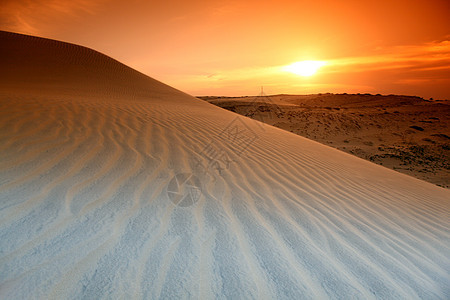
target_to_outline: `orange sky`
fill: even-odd
[[[450,0],[386,0],[370,1],[356,0],[300,1],[280,0],[272,1],[196,0],[192,1],[170,0],[163,1],[119,0],[1,0],[0,29],[58,39],[87,46],[113,57],[148,75],[193,95],[256,95],[263,85],[267,94],[286,93],[302,94],[328,92],[403,94],[450,99]],[[314,76],[304,77],[283,71],[283,66],[302,60],[318,60],[327,62]]]

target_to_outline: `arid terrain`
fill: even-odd
[[[281,95],[267,96],[263,94],[256,97],[198,97],[221,107],[336,148],[373,162],[446,188],[450,188],[450,120],[450,100],[426,100],[422,98],[409,96],[358,94],[327,94],[309,95]]]
[[[450,190],[391,170],[303,137],[220,108],[155,80],[99,52],[81,46],[48,39],[0,31],[0,90],[0,299],[411,299],[450,299],[450,223]],[[434,160],[427,158],[429,169],[443,170],[440,164],[445,153],[446,104],[412,98],[379,98],[383,108],[367,105],[364,96],[339,97],[324,95],[319,97],[276,96],[272,106],[254,104],[251,97],[229,102],[235,109],[298,133],[305,128],[310,137],[323,136],[337,146],[354,147],[369,154],[370,147],[385,147],[380,153],[397,153],[389,148],[394,138],[401,142],[396,148],[408,154],[426,138]],[[327,97],[335,100],[329,109]]]

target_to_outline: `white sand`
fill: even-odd
[[[0,299],[70,299],[165,298],[294,299],[353,298],[450,299],[450,191],[387,169],[312,141],[221,109],[166,86],[94,51],[74,45],[0,32],[0,274]]]

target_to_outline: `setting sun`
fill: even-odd
[[[305,77],[314,75],[318,70],[318,69],[326,64],[324,61],[304,60],[306,61],[301,61],[288,65],[283,68],[284,71],[290,72],[296,74],[296,75],[305,76]]]

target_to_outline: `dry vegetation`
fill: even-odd
[[[398,171],[446,188],[450,188],[450,134],[449,130],[450,104],[449,100],[426,100],[422,98],[409,96],[357,94],[319,94],[302,96],[290,95],[283,95],[251,97],[199,97],[221,107],[295,133]]]

